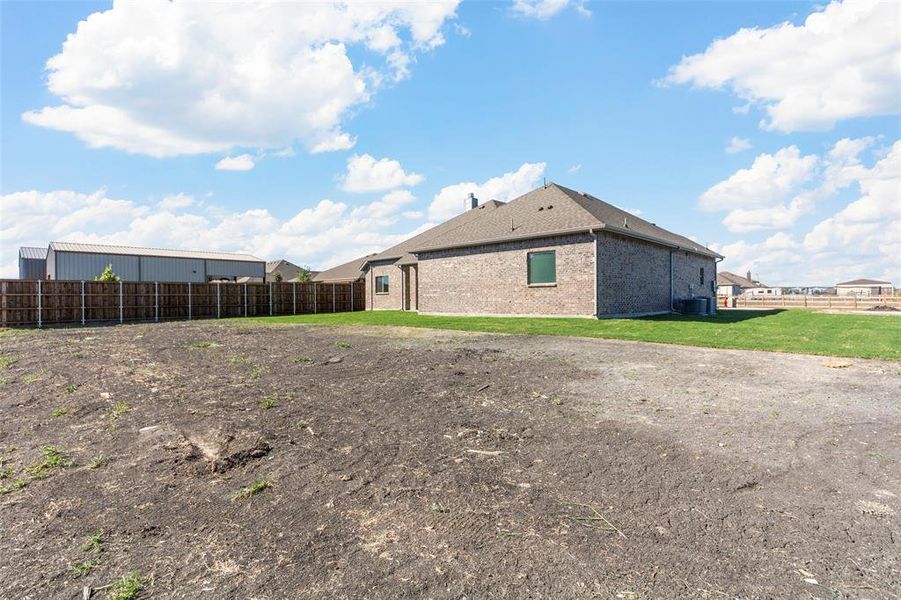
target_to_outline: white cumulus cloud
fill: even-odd
[[[833,2],[809,15],[801,26],[786,22],[769,28],[745,28],[726,38],[716,40],[702,53],[685,57],[669,70],[663,84],[690,84],[701,88],[728,89],[745,102],[739,112],[746,111],[753,106],[762,108],[766,114],[760,125],[764,128],[786,132],[830,129],[837,121],[858,117],[898,114],[901,110],[901,39],[898,25],[901,21],[901,2],[874,0],[847,0]]]
[[[586,7],[587,0],[514,0],[511,10],[515,14],[519,16],[541,20],[546,20],[551,18],[566,8],[571,6],[581,15],[585,17],[590,17],[592,12]]]
[[[266,259],[286,258],[297,264],[308,264],[320,268],[327,268],[365,254],[381,250],[407,238],[410,234],[405,225],[410,220],[403,213],[416,199],[406,190],[395,190],[374,201],[356,206],[324,199],[284,219],[279,219],[267,209],[257,207],[239,211],[231,211],[195,204],[190,195],[171,194],[155,205],[111,197],[105,189],[91,193],[82,193],[68,190],[16,192],[0,196],[0,207],[3,217],[0,233],[0,277],[17,277],[17,253],[20,246],[46,246],[49,241],[75,241],[157,247],[244,252]]]
[[[402,187],[418,185],[425,178],[421,175],[416,173],[406,173],[398,161],[388,158],[376,159],[368,154],[350,156],[347,162],[347,172],[343,178],[341,186],[344,191],[355,192],[363,192],[382,191]]]
[[[355,138],[341,129],[352,108],[368,103],[381,81],[404,78],[415,55],[443,44],[443,25],[454,18],[458,0],[438,0],[430,2],[205,2],[154,0],[135,2],[116,0],[109,9],[91,14],[64,41],[61,51],[46,62],[48,90],[60,99],[58,104],[25,112],[22,119],[32,124],[74,133],[91,147],[108,147],[158,157],[228,151],[236,147],[278,149],[300,142],[313,153],[352,148]]]
[[[818,171],[808,196],[820,200],[841,189],[857,185],[860,192],[858,196],[833,214],[820,220],[805,233],[798,234],[780,231],[761,241],[738,240],[730,243],[710,245],[713,249],[726,256],[721,269],[742,273],[749,269],[767,283],[777,285],[831,285],[838,281],[862,277],[873,277],[901,282],[901,141],[896,141],[884,156],[869,168],[860,162],[859,153],[873,143],[873,138],[839,140],[822,160],[823,166]],[[790,206],[776,206],[775,213],[789,210]]]
[[[428,217],[430,221],[435,222],[447,220],[469,208],[469,194],[474,193],[481,203],[490,200],[509,201],[537,187],[542,178],[546,167],[546,163],[525,163],[516,170],[490,179],[480,184],[473,182],[463,182],[443,187],[434,197],[428,208]]]
[[[255,166],[255,161],[253,156],[249,154],[243,154],[232,157],[225,157],[216,163],[215,170],[232,171],[247,171],[252,170]]]
[[[738,153],[749,149],[753,146],[748,138],[732,137],[726,147],[725,151],[731,154]]]

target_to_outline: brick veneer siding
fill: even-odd
[[[366,285],[366,310],[400,310],[402,306],[402,282],[401,269],[390,261],[384,261],[379,263],[370,264],[365,275]],[[375,278],[386,274],[389,278],[389,294],[376,294]]]
[[[675,250],[673,254],[673,295],[674,299],[686,298],[695,296],[712,298],[716,296],[711,287],[711,281],[716,281],[716,261],[711,258],[683,251]],[[703,266],[704,270],[704,284],[700,284],[700,270]]]
[[[588,233],[490,245],[430,252],[419,254],[419,309],[421,313],[488,315],[594,316],[594,238]],[[527,280],[527,255],[529,251],[556,250],[556,285],[552,287],[529,287]]]
[[[641,314],[670,311],[670,248],[635,238],[600,232],[598,238],[598,316]]]

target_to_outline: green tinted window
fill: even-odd
[[[544,251],[542,252],[533,252],[528,254],[528,284],[543,284],[556,283],[556,268],[555,251]]]

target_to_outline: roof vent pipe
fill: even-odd
[[[475,193],[471,193],[469,194],[470,204],[470,209],[474,209],[478,207],[478,200],[474,194]]]

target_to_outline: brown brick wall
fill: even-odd
[[[639,314],[670,311],[670,252],[669,248],[634,238],[601,232],[598,238],[598,308],[599,316]]]
[[[419,259],[419,308],[422,313],[573,316],[594,316],[594,242],[589,233],[477,247],[454,249],[420,254]],[[527,281],[527,252],[543,250],[556,250],[556,285],[552,287],[529,287]]]
[[[673,269],[674,273],[673,282],[673,294],[676,299],[694,296],[705,297],[715,297],[709,282],[716,280],[716,263],[714,259],[683,251],[673,251]],[[700,270],[703,266],[705,272],[703,286],[700,282]]]
[[[401,269],[389,261],[371,264],[365,275],[366,285],[366,310],[401,310],[402,292]],[[389,294],[376,294],[375,278],[386,274],[389,278]]]

